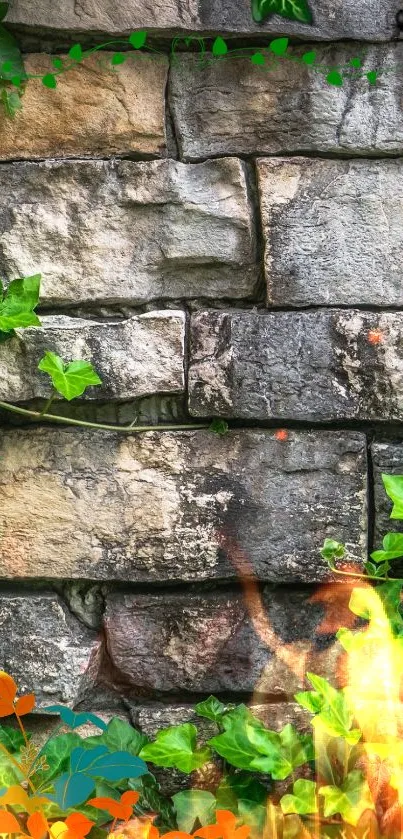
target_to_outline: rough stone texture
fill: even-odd
[[[291,432],[287,443],[278,441],[271,430],[233,430],[222,439],[208,431],[147,433],[139,436],[45,428],[11,431],[1,434],[0,506],[1,556],[0,576],[7,579],[44,577],[145,582],[215,579],[233,580],[243,576],[276,581],[316,581],[330,575],[319,553],[325,537],[345,540],[356,555],[364,555],[366,541],[365,436],[351,432]],[[220,544],[224,534],[236,540],[224,554]],[[245,550],[245,558],[238,554],[236,548]]]
[[[171,160],[140,163],[124,161],[63,162],[5,164],[0,171],[0,189],[4,209],[0,213],[0,269],[7,279],[42,272],[42,304],[73,304],[97,302],[137,304],[159,298],[220,297],[242,298],[253,294],[257,277],[254,235],[246,185],[245,165],[239,160],[223,159],[190,166]]]
[[[403,312],[366,312],[355,310],[321,310],[310,312],[283,312],[271,313],[210,311],[193,314],[191,333],[191,361],[189,371],[189,407],[193,416],[220,416],[233,418],[321,421],[356,419],[365,420],[401,420],[403,412]]]
[[[7,20],[30,28],[69,31],[77,35],[88,31],[129,33],[135,28],[151,28],[160,32],[169,27],[182,31],[195,30],[219,31],[237,34],[262,34],[266,32],[285,32],[306,38],[313,37],[326,39],[343,37],[373,40],[388,40],[396,34],[395,27],[396,4],[390,0],[367,0],[365,10],[352,0],[344,0],[342,7],[329,0],[309,0],[314,22],[312,26],[290,21],[276,15],[263,24],[257,25],[252,19],[249,0],[240,0],[235,4],[230,0],[161,0],[155,3],[148,0],[93,0],[65,0],[62,9],[57,9],[51,0],[43,0],[33,6],[30,0],[11,0],[11,7]]]
[[[157,595],[141,595],[113,593],[108,596],[105,619],[108,652],[120,678],[126,681],[128,691],[156,691],[166,694],[183,695],[227,692],[255,692],[255,699],[261,695],[289,697],[304,686],[304,673],[310,670],[332,679],[340,652],[338,644],[326,637],[325,644],[319,628],[323,620],[323,606],[310,602],[310,594],[303,590],[285,588],[276,590],[265,588],[260,609],[250,596],[235,592],[218,591],[199,594],[180,593]],[[282,658],[287,650],[292,657],[293,670]]]
[[[374,548],[379,550],[382,546],[382,539],[387,532],[403,530],[402,521],[390,519],[393,504],[385,492],[382,479],[382,474],[403,475],[403,442],[377,442],[372,444],[372,457],[374,480],[375,523],[374,532]],[[393,561],[393,568],[399,575],[403,576],[402,560]]]
[[[74,618],[60,598],[53,594],[34,593],[29,595],[2,594],[0,598],[0,668],[13,676],[22,692],[35,692],[38,707],[44,707],[58,701],[73,706],[77,704],[94,681],[98,672],[101,646],[100,638]],[[52,561],[57,562],[57,555]]]
[[[147,61],[134,55],[114,73],[104,66],[114,53],[102,53],[102,66],[97,56],[92,56],[70,71],[59,76],[57,90],[45,88],[40,79],[28,82],[22,108],[13,120],[0,120],[0,160],[20,158],[24,159],[96,156],[133,153],[162,157],[166,149],[164,105],[165,89],[169,61],[163,57]],[[52,68],[49,55],[38,54],[28,56],[25,61],[27,72],[36,74],[49,72]]]
[[[344,161],[300,158],[291,159],[259,160],[258,165],[259,189],[265,241],[265,261],[268,306],[335,305],[403,306],[403,270],[400,257],[403,246],[403,167],[401,161]]]
[[[201,72],[196,55],[180,55],[171,72],[170,98],[181,151],[185,159],[192,160],[214,155],[322,152],[346,154],[398,154],[403,150],[403,126],[401,110],[402,88],[401,73],[389,71],[403,61],[403,43],[370,47],[363,61],[363,71],[386,70],[386,74],[378,79],[376,87],[371,86],[366,79],[345,82],[342,88],[335,88],[327,83],[325,76],[304,65],[282,60],[275,69],[257,68],[247,59],[211,62]],[[315,47],[318,63],[333,67],[347,64],[355,54],[353,44]],[[296,49],[295,55],[301,55],[313,46]],[[356,51],[362,54],[358,45]]]
[[[103,381],[103,385],[89,388],[82,398],[95,399],[130,399],[160,392],[175,393],[184,391],[184,348],[185,314],[180,311],[151,312],[119,322],[101,322],[61,316],[46,316],[41,319],[42,327],[19,330],[19,336],[0,344],[0,397],[2,401],[14,402],[49,397],[52,389],[49,376],[37,370],[38,363],[47,350],[51,350],[67,361],[78,359],[91,361]]]

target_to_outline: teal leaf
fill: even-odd
[[[83,773],[92,777],[98,777],[111,782],[129,778],[136,778],[148,772],[147,766],[143,760],[127,752],[119,751],[110,753],[105,746],[99,746],[89,751],[83,748],[77,748],[73,750],[70,764],[72,774]]]
[[[144,31],[132,32],[129,38],[129,42],[134,49],[140,49],[145,45],[147,37],[147,32],[145,29]]]
[[[55,802],[63,811],[69,808],[75,807],[87,801],[93,791],[95,785],[93,779],[79,772],[71,774],[67,773],[62,774],[54,783],[54,794],[46,794],[50,800]]]
[[[106,730],[107,726],[105,722],[94,714],[85,712],[79,713],[75,713],[69,708],[62,705],[53,705],[43,708],[43,711],[51,713],[58,713],[64,723],[73,729],[78,727],[87,723],[91,723],[101,729]]]
[[[66,363],[58,356],[54,352],[47,351],[38,366],[38,370],[48,373],[51,378],[54,389],[69,401],[82,395],[88,387],[102,384],[102,381],[92,366],[89,362],[79,360]]]

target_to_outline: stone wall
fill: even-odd
[[[44,51],[64,52],[78,38],[88,42],[145,27],[167,55],[154,60],[137,55],[113,73],[91,61],[61,77],[56,91],[31,81],[24,97],[24,109],[13,122],[0,118],[0,273],[6,278],[42,273],[41,326],[0,347],[0,400],[42,406],[49,393],[46,377],[35,369],[45,349],[93,361],[104,382],[76,406],[58,405],[59,411],[94,420],[201,423],[215,416],[228,419],[231,431],[223,438],[203,429],[133,435],[13,422],[3,410],[0,433],[0,666],[37,694],[40,707],[60,700],[76,708],[123,713],[151,733],[161,724],[191,719],[193,702],[213,692],[221,697],[251,698],[270,725],[297,717],[292,694],[303,683],[278,654],[281,647],[296,651],[311,670],[334,677],[339,650],[324,615],[326,602],[317,585],[329,577],[319,551],[326,536],[343,541],[359,562],[388,525],[389,506],[383,497],[380,474],[403,471],[403,265],[402,75],[385,74],[372,89],[365,79],[334,88],[308,68],[284,63],[268,74],[243,59],[219,62],[201,72],[195,52],[180,52],[172,64],[168,49],[174,34],[215,32],[245,43],[266,43],[270,33],[287,33],[314,46],[323,60],[341,64],[366,42],[368,68],[392,65],[403,58],[403,46],[395,40],[393,0],[368,0],[360,13],[354,0],[311,2],[316,24],[310,27],[276,18],[258,28],[251,20],[249,0],[172,0],[156,5],[145,0],[14,1],[8,18],[29,54],[26,66],[38,73],[49,65]],[[325,595],[337,603],[338,586]]]

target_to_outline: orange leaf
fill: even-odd
[[[89,800],[87,803],[95,808],[103,810],[109,813],[113,818],[120,819],[129,819],[132,812],[132,807],[123,804],[119,801],[108,797],[97,797]],[[129,815],[126,815],[127,811]]]
[[[94,826],[95,822],[88,819],[85,815],[78,813],[74,813],[65,818],[65,823],[69,830],[70,834],[78,838],[76,839],[81,839],[86,836],[93,826]]]
[[[48,824],[46,819],[41,812],[36,812],[28,817],[27,821],[27,825],[30,835],[35,839],[42,839],[47,834],[48,830]]]
[[[21,828],[19,823],[15,816],[11,813],[4,810],[0,812],[0,833],[21,833]]]
[[[14,714],[14,707],[13,703],[8,700],[1,700],[0,698],[0,717],[5,717]]]
[[[163,834],[163,836],[161,836],[161,839],[192,839],[192,834],[188,834],[188,833],[177,830],[178,831],[171,831],[167,833]]]
[[[18,699],[15,706],[15,712],[20,716],[30,713],[34,709],[35,705],[35,694],[28,694]]]
[[[120,799],[122,803],[122,804],[135,806],[139,799],[140,795],[139,793],[134,791],[129,790],[123,793],[122,794]]]
[[[4,671],[0,671],[0,699],[7,702],[13,703],[17,693],[17,686],[13,678],[8,674]]]

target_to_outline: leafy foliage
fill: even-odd
[[[4,340],[12,336],[15,329],[20,327],[39,326],[41,322],[34,311],[39,302],[40,282],[41,278],[39,274],[31,277],[22,278],[11,281],[5,290],[0,280],[0,341]]]
[[[310,9],[306,0],[252,0],[252,11],[253,17],[256,22],[261,22],[270,16],[275,14],[292,20],[296,20],[308,24],[312,24],[312,15]]]
[[[154,742],[146,745],[142,748],[140,755],[144,760],[149,761],[158,766],[167,767],[174,767],[185,773],[189,773],[203,766],[210,757],[210,750],[206,748],[197,748],[197,728],[189,722],[181,725],[170,727],[160,732]]]
[[[38,365],[38,369],[49,374],[54,388],[56,391],[69,401],[82,395],[89,386],[100,385],[102,381],[94,369],[91,363],[79,360],[66,363],[57,355],[48,350]]]

